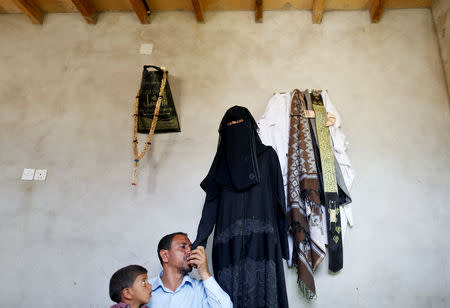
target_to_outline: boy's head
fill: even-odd
[[[115,303],[123,302],[128,304],[131,303],[137,303],[141,305],[148,303],[151,297],[152,288],[148,281],[147,271],[144,267],[137,265],[130,265],[116,271],[112,276],[110,280],[109,293],[110,291],[110,297]]]

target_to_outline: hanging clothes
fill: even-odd
[[[259,130],[259,135],[263,143],[273,147],[276,151],[279,158],[282,171],[286,195],[287,197],[287,174],[289,127],[289,117],[291,105],[291,91],[283,94],[279,93],[275,93],[268,102],[265,112],[258,122]],[[339,187],[347,197],[340,200],[341,212],[345,215],[341,215],[342,238],[345,239],[347,224],[352,227],[354,225],[351,204],[350,190],[355,176],[355,172],[346,153],[348,142],[345,136],[340,129],[342,122],[340,115],[335,107],[332,103],[327,91],[322,91],[323,102],[326,110],[335,116],[336,120],[334,125],[329,126],[331,141],[332,139],[334,157],[337,163],[336,168],[336,175]],[[289,244],[290,258],[287,265],[292,266],[293,243],[291,235],[289,238]],[[321,241],[318,237],[316,243],[322,242],[328,244],[327,234],[325,234]],[[310,91],[306,89],[303,93],[306,100],[310,100]],[[311,237],[314,238],[314,234],[322,234],[319,231],[315,232],[313,227],[311,230]],[[311,104],[308,110],[313,110]],[[326,228],[325,220],[324,227]]]
[[[206,198],[198,228],[197,237],[193,244],[194,248],[200,245],[205,247],[208,237],[215,225],[212,257],[214,273],[217,281],[230,296],[235,307],[255,308],[262,307],[288,307],[282,258],[288,259],[287,229],[283,180],[277,155],[273,148],[263,145],[257,133],[258,127],[249,111],[245,107],[234,106],[225,113],[219,128],[219,142],[216,155],[208,174],[201,184],[202,189],[206,192]]]
[[[286,212],[287,210],[287,192],[288,182],[287,178],[288,174],[288,158],[289,136],[290,121],[291,97],[291,92],[285,93],[275,93],[271,98],[268,103],[265,111],[258,123],[259,131],[259,135],[263,144],[270,146],[277,152],[280,164],[283,180],[286,204]],[[288,237],[289,253],[288,266],[292,267],[293,243],[293,238],[290,233]]]
[[[336,118],[336,121],[334,125],[329,127],[331,139],[332,139],[334,151],[335,151],[335,157],[341,167],[347,189],[350,190],[352,186],[355,176],[355,172],[351,164],[350,160],[346,151],[349,143],[346,139],[346,137],[340,129],[342,122],[341,116],[333,104],[331,100],[327,91],[321,91],[321,95],[323,100],[323,103],[327,111],[334,114]]]
[[[326,217],[326,210],[323,202],[319,201],[320,205],[320,211],[317,210],[317,206],[315,204],[316,211],[310,211],[309,222],[311,237],[312,240],[322,251],[326,252],[326,246],[328,243],[328,239]],[[322,173],[321,175],[320,161],[319,150],[317,146],[317,135],[316,130],[315,117],[307,119],[310,129],[310,136],[313,149],[314,157],[314,162],[316,166],[316,170],[318,177],[320,190],[320,197],[323,201],[323,189],[321,185]],[[311,99],[310,95],[309,90],[305,90],[302,94],[306,102],[306,110],[313,111]],[[317,268],[318,264],[314,269],[315,270]]]
[[[335,124],[329,127],[331,139],[332,140],[335,160],[338,164],[340,168],[337,171],[338,186],[343,190],[343,193],[347,195],[349,200],[341,204],[341,211],[345,214],[341,216],[342,237],[343,241],[346,233],[347,225],[354,226],[351,204],[351,200],[349,192],[352,186],[355,176],[355,171],[352,166],[347,153],[348,143],[346,137],[340,129],[342,121],[339,113],[333,104],[326,90],[321,92],[323,103],[327,111],[334,114],[336,118]]]
[[[316,193],[311,201],[311,194],[303,192],[293,194],[297,199],[293,198],[288,192],[288,169],[292,167],[291,174],[298,174],[299,166],[294,164],[299,156],[288,155],[289,149],[289,139],[300,137],[290,135],[290,115],[301,113],[298,109],[291,112],[291,102],[297,101],[297,109],[300,100],[304,107],[303,95],[306,101],[306,110],[313,111],[312,102],[309,89],[302,93],[298,92],[294,100],[295,92],[282,94],[278,93],[274,94],[268,103],[265,112],[258,123],[260,129],[259,134],[264,144],[270,145],[277,151],[281,166],[288,204],[288,215],[291,220],[291,230],[295,229],[295,223],[303,228],[307,232],[303,215],[305,212],[309,228],[309,234],[298,227],[293,232],[289,234],[289,266],[296,265],[298,270],[298,280],[300,288],[306,297],[313,298],[316,294],[312,273],[324,258],[328,242],[326,213],[322,183],[322,177],[315,118],[302,119],[303,125],[302,139],[306,136],[304,131],[309,129],[307,144],[311,142],[314,149],[312,157],[305,157],[311,166],[305,166],[305,160],[303,160],[303,172],[313,169],[314,164],[318,163],[315,177],[319,179],[320,193],[320,199]],[[329,126],[329,132],[333,146],[335,174],[338,187],[338,202],[342,215],[338,216],[341,222],[343,240],[347,224],[353,225],[353,221],[350,204],[351,200],[347,183],[352,182],[354,177],[354,171],[345,152],[348,144],[345,140],[345,135],[338,129],[342,122],[340,116],[330,100],[326,91],[322,91],[323,102],[327,111],[335,116],[336,120],[334,125]],[[300,181],[295,181],[295,177],[290,182],[291,192],[297,189],[295,185],[300,186]],[[296,238],[295,253],[293,249],[293,234]],[[303,155],[309,152],[302,151]],[[304,198],[309,194],[310,198]],[[297,209],[292,213],[293,208]]]
[[[317,140],[316,140],[319,150],[321,173],[321,180],[323,191],[323,198],[322,202],[325,206],[326,210],[328,238],[329,270],[335,273],[343,268],[343,252],[341,231],[342,232],[340,215],[341,216],[340,208],[338,203],[339,199],[338,187],[337,183],[333,152],[329,130],[326,126],[327,118],[327,113],[321,97],[320,92],[312,92],[312,103],[315,114],[316,124]]]
[[[292,95],[288,160],[288,204],[290,228],[293,235],[294,249],[293,261],[297,268],[298,277],[297,281],[302,292],[307,298],[312,299],[316,296],[316,292],[313,274],[313,271],[323,259],[325,255],[325,247],[318,246],[311,237],[310,228],[310,218],[313,217],[319,218],[317,222],[321,227],[323,218],[321,210],[321,197],[319,185],[319,178],[316,165],[313,141],[308,119],[303,116],[306,110],[306,103],[300,90],[294,90]]]
[[[340,205],[340,216],[342,232],[342,242],[344,238],[346,232],[347,224],[353,227],[353,218],[351,206],[352,201],[347,184],[354,179],[354,171],[350,163],[350,161],[346,153],[348,142],[345,141],[345,136],[338,127],[341,125],[341,118],[335,107],[332,104],[326,91],[321,92],[323,102],[327,112],[332,113],[335,117],[336,121],[334,125],[329,126],[329,131],[333,145],[334,161],[337,182],[338,186],[339,196],[338,204]],[[315,118],[309,118],[310,124],[313,134],[316,155],[319,158],[319,149],[317,145],[318,136],[317,135],[316,122]],[[311,94],[309,90],[305,90],[303,94],[306,100],[308,110],[314,110],[312,105]],[[327,228],[325,219],[324,223],[320,230],[311,229],[312,238],[315,238],[314,233],[320,231],[320,235]],[[325,237],[322,238],[324,244],[328,244],[328,237],[325,231]],[[323,205],[323,211],[325,214],[325,208]],[[321,172],[319,165],[319,173]],[[344,178],[344,170],[346,175]]]

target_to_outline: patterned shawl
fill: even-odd
[[[302,116],[306,109],[306,104],[302,94],[299,90],[294,90],[291,105],[290,135],[289,140],[288,165],[288,204],[290,231],[292,232],[294,241],[294,252],[293,261],[297,268],[298,278],[297,282],[301,290],[305,297],[312,299],[316,297],[315,285],[313,275],[313,271],[324,258],[325,252],[310,238],[310,215],[322,220],[322,215],[320,203],[319,182],[311,132],[308,119]]]

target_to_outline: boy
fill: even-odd
[[[144,308],[151,298],[152,288],[151,284],[148,282],[147,271],[144,267],[137,265],[130,265],[120,269],[113,274],[111,278],[109,287],[110,297],[117,304],[110,307],[112,308]]]

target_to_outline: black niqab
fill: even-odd
[[[229,109],[225,114],[219,126],[219,140],[217,152],[213,163],[207,176],[201,184],[201,186],[207,194],[207,198],[213,198],[218,194],[217,184],[224,186],[231,186],[238,191],[243,191],[260,182],[260,177],[257,156],[262,152],[268,148],[262,144],[257,132],[258,128],[256,123],[253,117],[246,107],[234,106]]]

